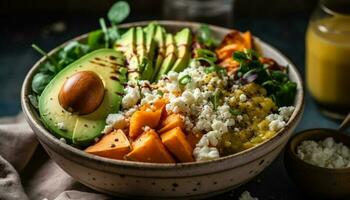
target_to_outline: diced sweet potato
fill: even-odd
[[[169,100],[164,98],[159,98],[161,99],[156,100],[152,105],[147,103],[140,107],[141,112],[142,111],[153,110],[151,111],[161,110],[161,119],[165,119],[167,117],[167,113],[165,107],[168,102],[169,104]]]
[[[184,122],[182,116],[179,114],[171,114],[161,122],[160,128],[158,132],[161,134],[170,130],[176,127],[184,128]]]
[[[161,138],[163,143],[172,154],[181,162],[190,162],[194,161],[192,154],[193,150],[193,149],[187,140],[185,135],[179,126],[168,131],[161,135]]]
[[[143,132],[143,128],[146,126],[148,126],[151,128],[155,128],[158,126],[160,119],[162,111],[163,110],[158,110],[154,111],[137,111],[134,113],[133,114],[130,119],[129,136],[131,139],[135,139]]]
[[[199,132],[197,133],[190,133],[186,135],[186,138],[189,143],[193,149],[194,147],[195,149],[196,145],[202,137],[203,135],[203,134]]]
[[[172,163],[176,162],[174,160],[163,144],[158,135],[155,131],[151,129],[151,130],[148,131],[143,133],[138,139],[133,142],[133,150],[128,154],[125,157],[126,160],[143,162],[158,163]]]
[[[108,134],[101,138],[98,142],[93,145],[88,147],[85,151],[85,152],[104,157],[109,158],[122,160],[126,154],[130,152],[130,143],[128,139],[122,130],[119,129]]]

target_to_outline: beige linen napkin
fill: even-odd
[[[74,180],[57,166],[47,155],[43,148],[38,143],[34,134],[28,124],[26,123],[22,114],[15,117],[5,118],[0,118],[0,200],[26,200],[30,199],[37,200],[41,200],[45,199],[52,200],[104,200],[112,198],[105,195],[98,194]]]

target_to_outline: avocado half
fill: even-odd
[[[43,122],[47,128],[59,138],[63,138],[70,143],[71,143],[81,146],[89,145],[95,138],[101,135],[101,133],[105,126],[105,119],[109,113],[115,113],[119,111],[123,92],[124,92],[123,83],[126,79],[125,74],[120,72],[125,64],[125,58],[122,52],[109,49],[99,49],[88,54],[71,64],[56,75],[47,86],[39,98],[39,112]],[[104,85],[105,90],[102,102],[98,108],[91,113],[84,115],[80,115],[66,111],[60,104],[58,98],[61,87],[68,78],[79,71],[91,71],[96,73],[101,79]]]

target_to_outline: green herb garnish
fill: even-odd
[[[236,116],[241,114],[241,113],[238,109],[230,108],[229,112],[232,113],[230,114]]]
[[[116,25],[122,22],[127,18],[130,13],[130,7],[128,3],[124,1],[118,1],[120,2],[116,2],[110,9],[107,14],[108,18],[111,23],[111,24]]]
[[[179,83],[182,85],[185,85],[189,83],[189,81],[190,83],[192,79],[190,75],[186,75],[184,76],[179,79]]]
[[[232,58],[240,64],[239,68],[237,72],[237,76],[241,82],[245,83],[250,82],[255,82],[263,86],[267,90],[268,94],[279,107],[284,106],[292,105],[296,94],[297,87],[296,83],[289,80],[288,71],[286,70],[272,70],[267,66],[262,63],[259,59],[259,55],[252,49],[249,49],[244,51],[235,51]]]
[[[196,49],[196,53],[197,57],[204,58],[209,60],[214,63],[217,61],[217,57],[215,53],[216,52],[211,51],[207,49],[199,48],[201,49]]]
[[[163,96],[164,94],[161,90],[157,90],[157,94],[160,96]]]
[[[212,49],[219,45],[217,44],[219,43],[212,35],[212,33],[208,25],[206,24],[202,24],[199,28],[196,35],[198,42],[208,48],[211,49]]]
[[[221,91],[220,90],[216,90],[213,95],[210,99],[210,100],[213,105],[214,110],[217,110],[218,107],[221,103],[222,99],[222,95],[223,95]]]

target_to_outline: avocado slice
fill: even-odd
[[[122,35],[120,39],[115,42],[114,49],[118,51],[122,51],[125,55],[128,63],[127,67],[128,69],[128,80],[135,81],[139,79],[140,77],[139,65],[140,65],[137,55],[136,48],[136,30],[133,26],[133,28],[130,28],[127,32]]]
[[[155,33],[154,38],[156,45],[156,53],[157,51],[154,61],[155,59],[154,67],[154,71],[153,75],[152,80],[155,80],[159,70],[160,69],[164,59],[165,55],[166,47],[165,42],[166,44],[166,33],[164,28],[158,25],[156,28],[156,32]]]
[[[125,74],[121,72],[127,70],[124,68],[125,58],[122,52],[109,49],[101,49],[92,52],[84,56],[71,64],[57,74],[46,87],[39,98],[39,111],[42,121],[47,128],[59,138],[63,138],[70,143],[82,146],[88,145],[97,137],[101,135],[101,131],[104,129],[106,116],[110,113],[115,113],[119,110],[124,89],[123,88],[123,83],[126,79]],[[97,74],[103,82],[105,90],[102,102],[95,111],[85,115],[79,115],[66,111],[60,104],[58,96],[62,86],[69,77],[80,71],[91,71]]]
[[[155,50],[156,46],[156,42],[154,38],[155,36],[157,25],[155,22],[151,22],[148,26],[144,28],[144,31],[146,35],[146,50],[148,54],[149,59],[152,61],[154,60]]]
[[[152,78],[153,70],[152,63],[148,56],[147,50],[146,47],[146,41],[145,34],[142,28],[141,27],[137,27],[136,30],[136,48],[137,56],[139,61],[139,65],[138,69],[141,74],[140,80],[149,80]]]
[[[175,35],[175,39],[176,45],[178,52],[178,57],[176,61],[171,70],[176,72],[180,72],[184,70],[188,65],[191,55],[190,49],[192,41],[192,36],[191,32],[189,28],[184,28]]]
[[[171,70],[173,65],[176,60],[177,56],[177,51],[174,36],[171,34],[166,34],[166,46],[165,57],[163,62],[156,77],[156,80],[160,80],[159,79],[162,75],[167,74],[167,72]]]

